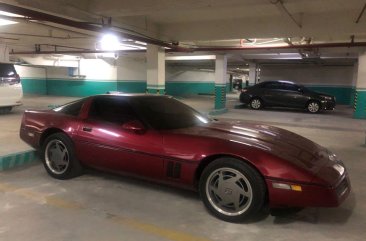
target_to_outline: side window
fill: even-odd
[[[137,119],[135,114],[130,105],[124,100],[120,98],[112,97],[104,97],[98,98],[97,96],[92,102],[89,112],[89,118],[95,120],[112,123],[115,124],[120,125],[131,120]]]
[[[284,83],[283,85],[285,90],[294,91],[298,91],[299,87],[295,85],[291,84]]]
[[[265,88],[268,89],[278,90],[281,89],[281,85],[280,83],[272,82],[270,83],[266,83]]]
[[[52,110],[54,111],[62,113],[67,115],[74,116],[78,116],[83,105],[85,101],[85,99],[81,99],[83,100],[80,100],[58,107]]]

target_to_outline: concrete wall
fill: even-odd
[[[337,104],[352,104],[353,98],[352,98],[354,91],[354,66],[331,66],[309,65],[265,65],[261,66],[260,81],[277,80],[289,80],[297,83],[302,84],[315,91],[316,91],[333,95],[337,98]]]
[[[117,65],[117,90],[122,92],[133,93],[144,93],[147,87],[146,84],[147,75],[146,70],[146,64],[145,59],[123,58],[119,58],[116,63]]]

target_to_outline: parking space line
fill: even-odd
[[[145,233],[154,235],[168,240],[177,241],[209,241],[209,239],[202,237],[197,236],[184,232],[178,231],[173,229],[161,227],[154,224],[147,223],[134,219],[108,213],[105,212],[103,216],[107,217],[107,219],[113,223],[136,230],[145,232]],[[62,209],[72,210],[76,211],[87,210],[89,208],[77,202],[67,200],[56,196],[43,193],[24,188],[17,187],[17,186],[6,183],[0,183],[0,192],[9,193],[20,196],[27,199],[38,203],[43,204]]]

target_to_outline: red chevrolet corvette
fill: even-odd
[[[19,136],[31,146],[41,151],[45,168],[52,177],[60,179],[67,179],[81,174],[84,167],[88,167],[136,176],[185,188],[198,190],[207,209],[216,216],[227,221],[240,221],[256,214],[267,205],[272,208],[287,207],[334,207],[340,205],[350,193],[350,182],[344,165],[333,153],[305,138],[285,130],[260,124],[253,124],[237,121],[225,122],[209,119],[186,105],[169,96],[139,95],[99,95],[82,99],[51,110],[43,111],[28,110],[24,113]]]

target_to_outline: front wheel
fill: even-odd
[[[199,191],[205,205],[210,212],[217,217],[223,220],[231,222],[240,222],[252,217],[260,212],[265,203],[266,191],[266,187],[262,177],[253,167],[239,160],[231,158],[220,158],[209,164],[204,170],[200,179]]]
[[[310,101],[307,106],[307,110],[311,113],[318,113],[320,110],[320,106],[319,102],[315,101]]]
[[[73,144],[69,137],[63,133],[55,133],[46,138],[42,148],[43,154],[43,164],[49,175],[55,178],[60,179],[68,179],[80,175],[82,172],[82,167],[80,163],[75,156]]]

